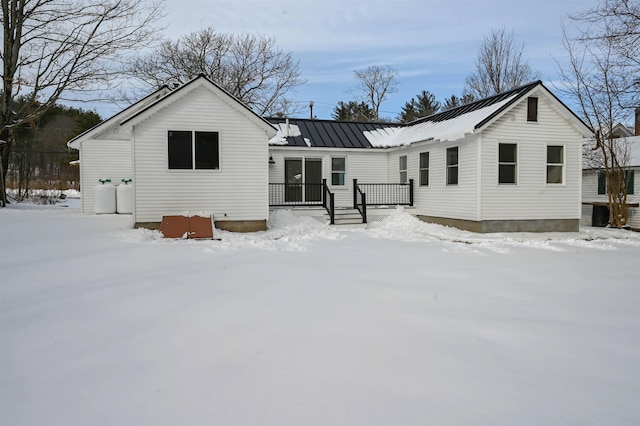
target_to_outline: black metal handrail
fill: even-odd
[[[353,180],[354,196],[354,209],[358,210],[362,217],[363,223],[367,224],[367,209],[366,211],[367,204],[367,200],[366,193],[361,190],[357,182],[357,178]]]
[[[294,206],[307,207],[322,207],[326,209],[330,217],[331,224],[334,224],[334,217],[335,207],[334,194],[330,191],[325,179],[320,183],[269,183],[269,206],[276,207],[290,207]]]
[[[414,206],[414,180],[410,178],[408,183],[393,184],[389,183],[358,183],[354,178],[354,206],[358,190],[366,194],[367,204],[371,206],[392,205],[403,205]]]
[[[306,184],[302,183],[298,184],[282,183],[269,183],[269,206],[324,206],[323,197],[323,183]]]

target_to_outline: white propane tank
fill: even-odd
[[[117,188],[117,213],[122,214],[133,214],[133,184],[129,184],[133,181],[130,179],[122,179],[121,184]]]
[[[95,188],[95,197],[94,210],[95,214],[111,214],[116,213],[116,187],[112,184],[110,179],[100,179]]]

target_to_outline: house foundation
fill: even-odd
[[[528,220],[499,220],[477,221],[429,216],[419,215],[417,217],[426,222],[439,224],[479,233],[514,232],[579,232],[579,219],[550,219]]]

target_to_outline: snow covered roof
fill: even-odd
[[[548,98],[558,105],[560,113],[573,122],[586,135],[591,133],[588,127],[544,86],[541,81],[536,81],[508,91],[426,117],[406,124],[358,122],[300,119],[289,119],[291,133],[295,127],[295,134],[286,132],[286,128],[270,141],[271,145],[345,148],[382,148],[400,146],[428,140],[451,141],[461,139],[466,135],[478,132],[490,124],[509,108],[536,88],[542,88],[540,93],[548,93]],[[287,121],[284,119],[267,119],[273,124],[280,125]]]
[[[430,140],[451,141],[463,138],[466,134],[472,134],[480,123],[510,102],[517,98],[515,94],[497,102],[477,109],[472,109],[468,111],[464,111],[460,114],[447,114],[452,116],[443,121],[436,115],[411,123],[407,126],[388,133],[389,137],[380,139],[379,135],[369,134],[366,135],[374,147],[385,147],[407,145],[417,142]]]

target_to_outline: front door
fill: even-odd
[[[322,159],[317,159],[307,158],[305,161],[305,202],[320,202],[322,199]]]
[[[302,166],[302,159],[285,159],[285,202],[302,202],[302,185],[303,181]]]
[[[285,158],[285,165],[284,169],[285,175],[285,202],[292,203],[319,203],[322,199],[322,160],[318,158],[308,158],[304,159],[298,158]]]

